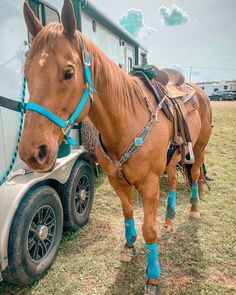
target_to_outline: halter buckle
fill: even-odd
[[[71,126],[67,120],[66,125],[66,126],[62,128],[61,129],[64,136],[69,135],[68,131],[71,129]]]
[[[87,51],[85,50],[82,51],[83,64],[86,66],[90,67],[91,66],[91,62],[90,61],[88,62],[86,61],[86,57]]]
[[[94,96],[94,92],[92,88],[90,86],[90,90],[89,88],[90,92],[89,95],[92,100]]]
[[[90,86],[88,82],[86,82],[86,88],[89,89],[90,92],[89,93],[90,98],[93,99],[94,95],[94,91],[91,86]]]

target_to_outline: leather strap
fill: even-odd
[[[152,92],[156,99],[158,105],[162,99],[164,95],[165,94],[161,92],[161,90],[157,84],[153,82],[142,72],[136,72],[131,74],[134,76],[136,76],[140,78],[148,89]],[[165,103],[163,103],[162,108],[167,118],[172,122],[173,122],[173,117],[169,109],[167,104]]]

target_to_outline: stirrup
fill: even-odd
[[[188,150],[190,158],[188,161],[185,156],[184,163],[187,164],[193,164],[195,162],[195,158],[194,156],[192,142],[188,142]]]

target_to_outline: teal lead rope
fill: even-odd
[[[21,104],[22,104],[21,109],[20,125],[18,135],[17,143],[14,154],[11,161],[6,173],[4,175],[0,180],[0,186],[5,182],[12,170],[16,160],[18,153],[18,148],[19,144],[22,134],[24,118],[25,108],[25,103],[26,85],[26,80],[24,76],[22,91]]]

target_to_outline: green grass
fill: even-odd
[[[172,294],[213,294],[236,294],[236,187],[235,183],[236,167],[236,107],[213,107],[214,123],[213,133],[206,154],[206,162],[209,176],[213,178],[210,192],[206,189],[201,205],[201,221],[188,221],[189,201],[189,192],[181,175],[178,191],[177,214],[173,233],[161,234],[160,227],[164,217],[166,203],[165,199],[168,191],[166,176],[161,179],[161,206],[158,221],[160,248],[160,259],[162,267],[161,283],[163,295]],[[135,194],[135,217],[139,236],[136,245],[138,254],[130,264],[120,263],[119,258],[120,250],[124,242],[123,233],[123,218],[120,202],[103,174],[97,183],[95,200],[89,223],[79,232],[64,235],[57,258],[48,273],[37,283],[33,287],[23,288],[13,287],[4,283],[0,284],[0,294],[27,294],[42,295],[50,294],[113,295],[137,295],[142,294],[145,282],[145,259],[144,242],[141,235],[142,217],[142,203],[139,196]]]

